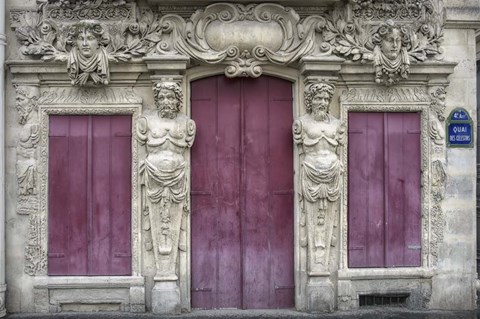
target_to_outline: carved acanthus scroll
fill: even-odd
[[[338,149],[344,143],[345,135],[345,130],[338,119],[329,114],[329,105],[334,93],[334,86],[324,83],[316,83],[309,86],[305,93],[305,101],[307,113],[295,120],[293,126],[294,141],[299,147],[301,171],[300,178],[301,192],[300,196],[301,206],[301,229],[300,240],[303,247],[307,246],[309,266],[309,271],[318,272],[328,272],[330,260],[330,247],[336,245],[336,230],[338,225],[340,186],[343,169],[338,154]]]
[[[176,279],[176,261],[179,249],[186,250],[186,243],[181,241],[186,237],[181,235],[185,230],[186,220],[189,210],[189,187],[187,162],[185,157],[188,149],[192,146],[195,136],[195,122],[184,115],[179,113],[183,99],[181,89],[178,83],[170,82],[159,82],[154,87],[154,94],[156,109],[151,113],[145,112],[143,117],[139,119],[137,129],[137,136],[140,142],[146,145],[147,156],[140,167],[142,176],[142,208],[145,218],[144,230],[150,230],[153,241],[153,248],[156,261],[156,279]]]

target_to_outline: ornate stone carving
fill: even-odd
[[[407,32],[405,28],[395,26],[392,20],[387,20],[387,22],[380,24],[373,36],[374,51],[375,82],[379,83],[383,83],[387,85],[391,85],[397,82],[402,78],[405,79],[408,77],[410,61],[407,52],[405,40],[407,36]]]
[[[103,98],[95,97],[89,98],[85,96],[86,100],[95,102],[82,103],[81,97],[85,97],[80,92],[86,92],[84,88],[73,87],[52,89],[44,92],[39,100],[40,116],[40,138],[38,147],[40,156],[38,163],[39,197],[39,206],[38,213],[30,215],[32,219],[30,223],[29,240],[25,250],[26,267],[29,274],[46,274],[47,256],[46,252],[47,242],[47,226],[46,221],[47,213],[48,158],[48,114],[73,115],[98,115],[131,114],[133,126],[137,123],[141,99],[130,92],[123,95],[111,88],[89,88],[91,95],[100,94]],[[139,229],[140,223],[138,213],[138,183],[133,182],[131,191],[132,197],[132,273],[135,275],[140,273],[140,264]],[[137,142],[134,138],[132,142],[132,181],[138,181],[138,153]],[[35,273],[30,269],[39,269]]]
[[[34,275],[46,274],[47,266],[47,255],[45,250],[42,245],[44,241],[42,229],[46,227],[46,218],[38,214],[31,214],[30,216],[29,233],[26,247],[25,248],[25,264],[24,271],[28,274],[33,276]]]
[[[39,93],[39,88],[30,86],[14,86],[17,93],[15,107],[19,116],[18,121],[21,127],[17,149],[16,174],[18,183],[17,192],[17,213],[23,215],[38,212],[37,162],[37,145],[39,141],[39,129],[37,111],[38,113]]]
[[[178,250],[186,250],[185,243],[180,242],[182,225],[189,212],[189,192],[188,169],[185,156],[187,151],[193,144],[196,130],[194,121],[179,113],[183,98],[180,85],[172,82],[157,82],[154,87],[154,96],[157,109],[149,114],[145,111],[144,116],[139,119],[137,127],[137,136],[140,142],[146,145],[147,155],[140,169],[142,178],[142,210],[144,215],[148,216],[149,226],[153,241],[153,248],[157,267],[155,279],[177,279],[176,264]]]
[[[446,95],[446,90],[442,87],[437,87],[431,94],[430,118],[429,123],[430,121],[429,135],[433,142],[437,145],[443,145],[445,142],[445,137],[444,120],[445,122],[444,112],[446,107],[445,103]]]
[[[303,247],[307,246],[309,265],[309,271],[318,272],[327,272],[330,261],[330,247],[336,244],[336,229],[338,221],[339,207],[337,202],[340,195],[341,176],[343,169],[338,155],[339,147],[344,144],[345,131],[339,120],[329,114],[329,105],[334,93],[334,86],[324,83],[310,84],[305,93],[305,101],[307,113],[295,120],[293,126],[294,141],[299,147],[301,171],[300,176],[301,192],[300,196],[301,210],[301,229],[300,240]]]
[[[108,84],[110,79],[108,58],[106,50],[106,45],[108,45],[109,39],[101,25],[97,23],[83,20],[72,27],[69,32],[67,42],[71,47],[67,60],[67,71],[72,82],[72,85],[86,85],[89,81],[95,84]]]
[[[412,88],[404,87],[380,87],[376,88],[354,88],[342,91],[341,102],[368,102],[391,103],[414,102],[430,102],[431,100],[425,88],[419,87]]]
[[[261,65],[269,62],[284,65],[297,61],[302,56],[313,54],[328,54],[329,47],[321,47],[321,42],[315,40],[316,34],[320,26],[326,23],[325,18],[318,16],[311,16],[302,21],[294,10],[275,4],[257,4],[245,5],[239,4],[217,3],[197,11],[187,22],[177,15],[167,15],[159,19],[166,37],[155,46],[158,54],[170,54],[180,53],[201,62],[214,64],[223,63],[228,65],[224,73],[229,77],[238,76],[247,76],[258,77],[262,72]]]
[[[355,18],[370,20],[382,20],[386,17],[398,20],[417,20],[428,11],[432,10],[430,1],[421,0],[392,0],[388,1],[370,0],[351,0],[353,14]]]
[[[59,87],[53,88],[43,92],[41,99],[43,104],[54,104],[69,105],[80,104],[85,105],[108,104],[142,104],[142,99],[130,88],[100,87],[91,87],[87,88],[79,87]]]
[[[76,63],[84,67],[82,74],[100,74],[99,77],[76,74],[80,67],[69,68],[74,84],[83,85],[85,76],[100,84],[108,82],[108,61],[127,61],[136,57],[179,54],[187,56],[200,63],[228,65],[225,71],[227,76],[259,76],[262,72],[262,65],[270,63],[284,65],[292,64],[305,56],[324,56],[334,54],[355,61],[375,63],[377,81],[388,85],[408,76],[408,65],[413,62],[440,57],[442,51],[440,47],[443,37],[443,4],[437,0],[405,1],[395,0],[385,4],[378,1],[353,1],[351,6],[339,6],[332,12],[316,11],[301,19],[296,10],[276,4],[266,3],[245,5],[241,4],[216,3],[196,11],[189,19],[173,14],[159,15],[148,8],[135,9],[135,3],[96,1],[49,1],[41,0],[38,13],[27,10],[12,9],[10,17],[18,39],[23,44],[22,53],[48,60],[89,60]],[[85,25],[91,20],[97,21],[93,30],[104,30],[97,53],[87,58],[86,51],[71,49],[80,46],[79,41],[72,41],[72,34],[77,34],[71,20],[77,25]],[[389,48],[389,39],[395,37],[394,48]],[[92,72],[91,59],[98,65]],[[92,37],[91,48],[98,46]],[[385,23],[389,18],[393,21]]]
[[[413,88],[387,87],[379,87],[374,89],[368,88],[360,88],[344,90],[341,97],[341,118],[345,126],[348,126],[348,112],[421,112],[421,181],[422,185],[421,189],[422,235],[422,267],[429,267],[433,265],[433,255],[432,246],[436,240],[432,234],[432,215],[431,194],[432,164],[434,160],[430,151],[431,145],[431,140],[428,134],[429,126],[429,109],[431,100],[429,95],[424,87]],[[341,233],[342,239],[341,268],[348,268],[347,264],[348,238],[348,220],[347,216],[348,208],[348,201],[344,199],[342,203]],[[345,145],[342,149],[342,159],[344,168],[348,166],[348,138]],[[344,175],[343,184],[343,193],[348,199],[348,176]]]

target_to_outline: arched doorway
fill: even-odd
[[[294,306],[293,201],[293,146],[291,126],[293,120],[292,99],[292,84],[287,81],[271,77],[229,79],[221,75],[191,82],[191,103],[192,117],[197,124],[197,133],[192,155],[192,307],[209,309],[222,308],[289,308]]]

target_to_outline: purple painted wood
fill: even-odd
[[[420,179],[420,113],[386,113],[386,120],[387,126],[385,130],[388,138],[388,164],[386,168],[387,180],[387,195],[388,201],[387,205],[386,244],[386,267],[409,266],[420,266],[421,260],[420,248],[421,244],[421,221],[420,202],[421,198]]]
[[[349,252],[349,267],[382,267],[384,263],[384,189],[383,120],[383,113],[357,113],[349,112],[349,161],[348,165],[349,171],[349,200],[348,204],[349,212],[348,242]]]
[[[420,166],[420,117],[418,113],[358,113],[350,112],[349,117],[349,229],[348,233],[349,267],[383,267],[420,266]]]
[[[196,140],[192,149],[192,308],[241,308],[241,258],[239,188],[240,178],[239,164],[240,144],[240,81],[218,76],[198,81],[192,83],[192,116],[197,124]]]
[[[87,155],[88,143],[88,116],[50,116],[49,159],[49,232],[48,271],[49,275],[87,275],[87,256],[88,252],[87,227],[87,171],[88,159]]]
[[[292,307],[294,299],[293,276],[293,173],[291,131],[292,113],[291,83],[268,77],[256,79],[229,79],[219,76],[192,82],[192,117],[197,123],[197,136],[192,152],[192,307],[197,308],[278,308]]]
[[[131,271],[131,246],[130,235],[131,203],[131,116],[50,116],[49,164],[49,275],[129,275]]]

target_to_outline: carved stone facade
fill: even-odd
[[[469,171],[474,154],[469,150],[452,150],[447,147],[445,125],[448,112],[460,105],[475,115],[470,79],[468,48],[468,26],[456,27],[458,21],[448,8],[449,0],[345,0],[318,2],[314,10],[288,2],[248,4],[244,1],[193,5],[188,0],[171,7],[168,2],[154,6],[155,1],[107,0],[37,0],[37,7],[15,7],[14,0],[7,0],[11,7],[9,40],[18,46],[11,49],[7,63],[11,72],[7,89],[7,211],[7,253],[7,281],[12,281],[11,292],[7,291],[7,308],[13,312],[54,312],[102,308],[133,312],[176,313],[191,311],[191,246],[190,153],[196,134],[195,122],[191,119],[190,82],[223,72],[227,77],[257,77],[268,74],[292,81],[294,119],[293,128],[295,175],[295,202],[292,208],[295,234],[295,308],[301,311],[316,312],[357,309],[362,295],[401,293],[408,296],[408,307],[415,308],[473,309],[475,301],[473,290],[462,282],[474,283],[473,205],[469,197],[474,189]],[[71,276],[61,277],[48,276],[48,234],[53,231],[48,222],[49,115],[99,115],[126,114],[132,117],[131,227],[132,271],[130,276],[81,277]],[[354,269],[348,267],[348,167],[348,112],[417,112],[421,114],[421,267],[393,268]],[[447,282],[464,301],[450,300],[445,295]],[[25,305],[19,302],[19,286],[31,287]]]

